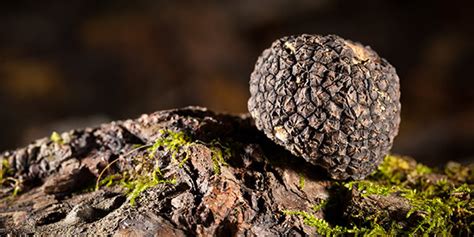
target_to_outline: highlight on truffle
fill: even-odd
[[[251,96],[248,102],[248,107],[258,129],[264,132],[269,138],[295,155],[302,157],[312,164],[325,168],[330,177],[337,180],[352,179],[362,179],[373,172],[391,148],[399,127],[400,119],[400,87],[395,68],[384,59],[378,56],[370,47],[333,35],[324,36],[304,34],[295,36],[289,36],[278,39],[258,58],[250,80],[250,88]]]

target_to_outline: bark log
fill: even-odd
[[[373,213],[382,210],[388,211],[388,216],[407,226],[417,222],[417,213],[410,218],[405,218],[412,208],[407,200],[395,195],[364,195],[359,190],[341,188],[340,183],[329,179],[322,169],[309,164],[269,140],[257,130],[247,115],[238,116],[218,114],[196,106],[182,109],[164,111],[142,116],[135,120],[117,121],[94,128],[70,131],[59,137],[41,139],[21,149],[2,153],[0,157],[4,165],[5,175],[11,178],[1,187],[0,218],[0,234],[70,235],[157,236],[308,236],[322,234],[301,215],[289,215],[287,210],[299,210],[303,212],[312,212],[312,216],[334,225],[347,225],[358,220],[351,214],[360,212]],[[184,150],[180,148],[174,157],[170,150],[160,147],[158,153],[162,177],[175,179],[173,183],[160,183],[141,192],[134,206],[129,202],[131,198],[125,194],[122,185],[103,186],[98,190],[92,190],[103,169],[105,175],[119,174],[140,167],[133,158],[144,154],[147,149],[136,149],[137,145],[150,145],[162,136],[162,131],[182,132],[192,137],[192,144]],[[217,144],[219,149],[227,149],[231,151],[223,162],[216,161],[216,150],[209,144]],[[22,190],[16,197],[11,196],[14,186]],[[179,165],[173,165],[173,159],[184,161]],[[314,208],[320,203],[329,203],[323,208]]]

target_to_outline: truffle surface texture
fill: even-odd
[[[400,89],[399,80],[394,67],[370,48],[334,35],[321,36],[304,34],[296,36],[289,36],[276,40],[257,60],[250,82],[251,97],[248,102],[249,111],[254,119],[259,130],[263,131],[269,138],[295,155],[302,157],[312,164],[324,167],[330,177],[337,180],[354,179],[362,179],[372,173],[390,150],[399,127],[400,119]]]

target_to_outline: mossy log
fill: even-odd
[[[430,169],[409,158],[388,156],[376,172],[363,181],[335,181],[328,178],[323,169],[310,165],[269,140],[257,130],[248,115],[235,116],[215,113],[199,107],[189,107],[182,109],[163,111],[143,116],[138,119],[114,122],[97,127],[71,131],[39,140],[21,149],[1,153],[0,186],[0,234],[25,234],[67,236],[105,235],[118,236],[286,236],[398,234],[437,234],[469,236],[473,234],[474,206],[472,199],[474,189],[473,167],[450,163],[443,169]]]

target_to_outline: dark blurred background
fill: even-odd
[[[428,164],[435,165],[451,160],[463,162],[474,161],[474,98],[473,79],[474,61],[472,0],[462,4],[451,1],[378,1],[310,0],[298,1],[270,0],[214,1],[180,1],[70,0],[52,3],[33,1],[1,1],[0,6],[0,151],[24,145],[36,138],[47,136],[54,130],[60,131],[87,126],[93,126],[110,120],[131,118],[153,111],[190,105],[205,106],[215,110],[235,113],[246,112],[249,76],[258,55],[276,39],[284,35],[304,33],[335,34],[369,45],[396,67],[402,83],[402,123],[393,152],[412,156]]]

